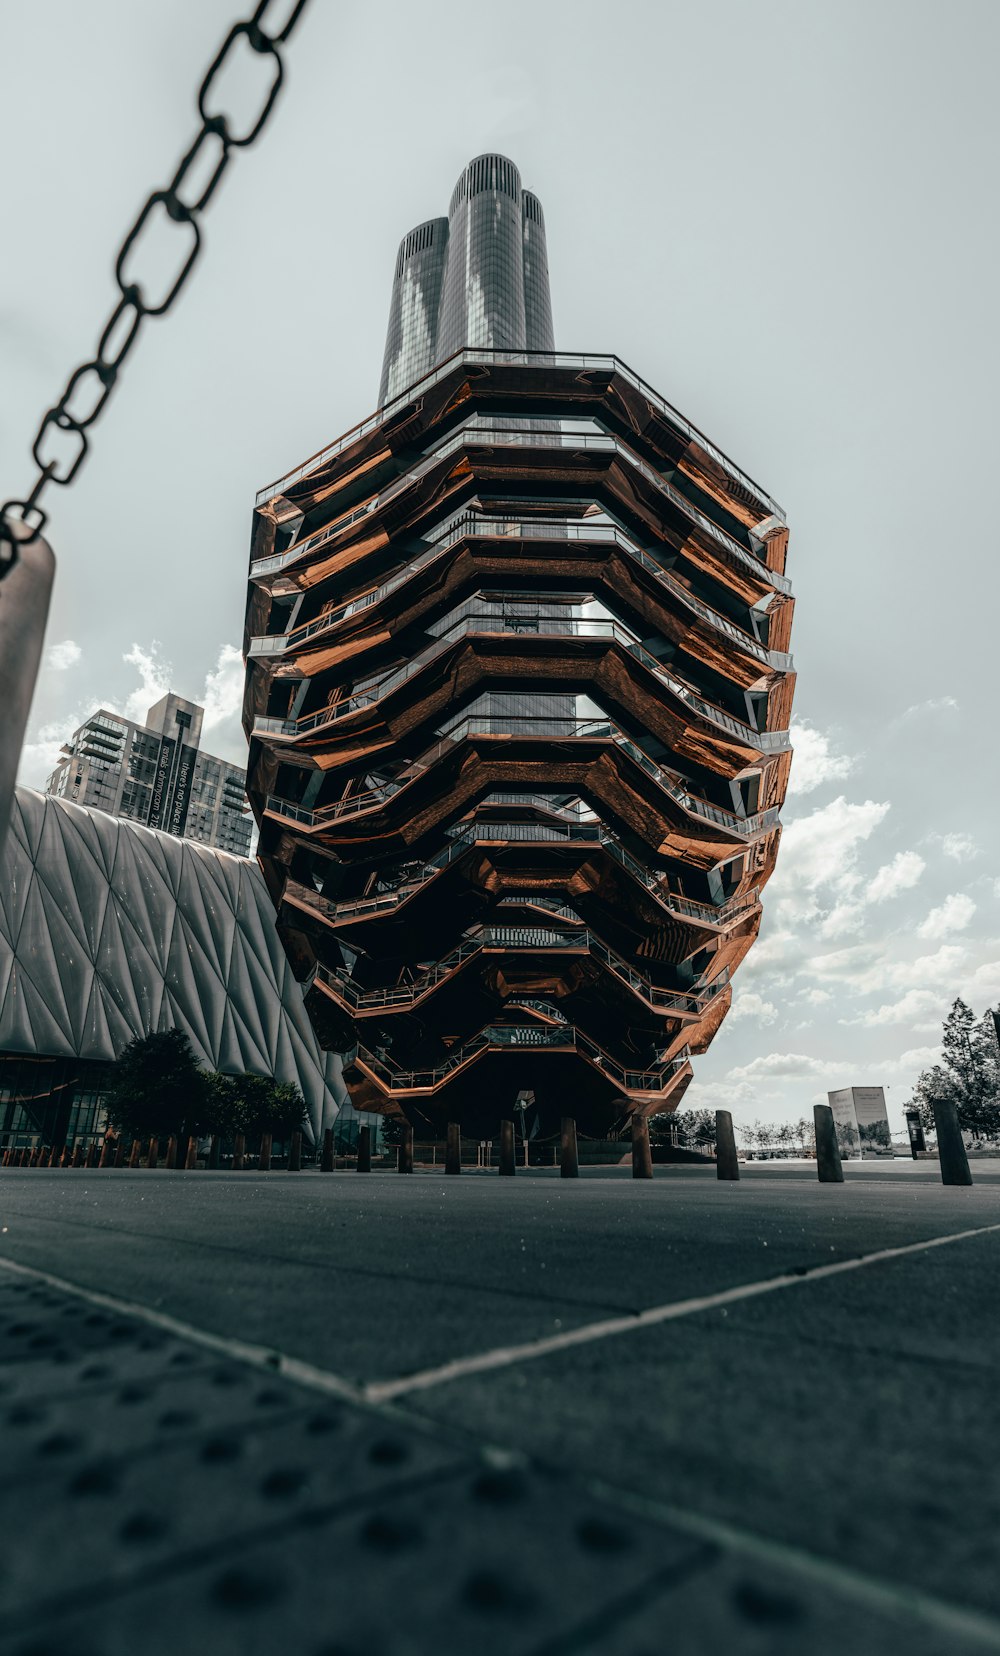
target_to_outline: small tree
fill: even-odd
[[[239,1132],[252,1136],[269,1132],[282,1141],[304,1126],[307,1113],[304,1097],[296,1086],[253,1074],[227,1075],[217,1073],[211,1077],[211,1129],[227,1137]]]
[[[944,1023],[942,1034],[942,1062],[923,1072],[916,1083],[913,1102],[919,1109],[925,1130],[935,1133],[932,1099],[946,1099],[955,1105],[960,1126],[979,1137],[994,1140],[1000,1138],[1000,1065],[995,1024],[992,1010],[979,1019],[962,999],[957,997]]]
[[[124,1049],[114,1067],[111,1089],[107,1101],[107,1117],[114,1130],[142,1138],[174,1136],[181,1140],[202,1130],[210,1109],[211,1091],[207,1074],[200,1069],[187,1037],[179,1028],[135,1038]]]

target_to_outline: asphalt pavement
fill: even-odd
[[[1000,1162],[976,1162],[971,1189],[942,1188],[935,1163],[849,1166],[844,1186],[819,1186],[809,1165],[750,1165],[739,1184],[718,1183],[711,1168],[661,1167],[649,1183],[603,1168],[563,1182],[556,1173],[334,1174],[4,1170],[0,1189],[0,1649],[27,1656],[126,1656],[197,1650],[340,1656],[552,1656],[579,1651],[624,1656],[855,1652],[950,1656],[1000,1648],[1000,1578],[995,1566],[1000,1494],[991,1448],[1000,1329],[995,1311],[1000,1239]]]

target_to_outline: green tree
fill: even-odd
[[[1000,1060],[993,1010],[988,1010],[980,1019],[961,998],[956,998],[944,1023],[942,1033],[942,1062],[921,1073],[917,1081],[912,1102],[919,1109],[925,1130],[935,1132],[932,1099],[947,1099],[955,1105],[960,1125],[977,1137],[995,1141],[1000,1137]]]
[[[279,1140],[286,1140],[293,1131],[302,1129],[306,1119],[306,1104],[301,1091],[292,1084],[253,1074],[227,1075],[216,1073],[211,1078],[210,1129],[228,1138],[239,1132],[252,1137],[268,1131]]]
[[[114,1067],[112,1085],[107,1100],[108,1123],[117,1131],[137,1138],[174,1136],[180,1140],[203,1130],[210,1111],[211,1091],[208,1075],[199,1067],[187,1036],[180,1030],[174,1029],[135,1038],[122,1052]]]

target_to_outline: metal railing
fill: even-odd
[[[463,616],[435,638],[434,642],[412,659],[377,682],[311,714],[295,719],[256,715],[253,726],[254,734],[271,734],[294,739],[325,728],[381,702],[440,658],[451,646],[464,639],[508,636],[573,638],[615,642],[656,677],[665,688],[699,716],[745,745],[767,754],[785,751],[789,748],[789,731],[759,731],[700,696],[659,661],[622,623],[612,619],[517,615],[515,602],[505,602],[502,610],[486,608]]]
[[[314,810],[269,794],[265,807],[270,814],[287,816],[310,827],[321,828],[349,817],[376,810],[432,769],[437,760],[468,737],[528,737],[539,734],[553,738],[552,725],[567,725],[554,735],[557,740],[608,740],[621,749],[672,801],[688,814],[722,827],[742,838],[749,838],[777,824],[780,807],[773,806],[746,818],[738,816],[687,792],[675,774],[657,765],[615,725],[605,720],[523,720],[477,715],[461,721],[419,760],[413,762],[402,776]],[[518,724],[544,726],[543,730],[519,730],[512,727]]]
[[[480,425],[474,415],[464,426],[438,440],[416,463],[369,500],[282,551],[250,562],[251,579],[278,572],[307,554],[319,551],[367,516],[384,507],[454,453],[468,447],[511,448],[558,448],[567,452],[584,450],[616,454],[635,470],[731,559],[781,592],[791,592],[791,583],[786,576],[767,567],[766,563],[700,510],[694,502],[619,438],[609,434],[548,433]]]
[[[614,544],[653,576],[675,598],[715,630],[720,632],[772,671],[785,672],[793,668],[792,654],[771,650],[702,600],[658,563],[639,543],[616,525],[584,525],[561,520],[527,520],[487,518],[473,512],[463,512],[457,521],[449,522],[408,565],[373,590],[327,611],[287,633],[257,636],[250,641],[248,656],[258,658],[298,649],[314,637],[332,631],[348,619],[379,604],[465,539],[542,539],[561,542]]]
[[[686,993],[662,989],[586,928],[570,931],[484,925],[409,984],[370,988],[359,986],[346,971],[316,965],[316,980],[352,1009],[361,1012],[411,1006],[424,999],[438,984],[453,977],[472,957],[494,950],[508,951],[535,950],[543,952],[566,949],[594,956],[654,1010],[675,1012],[683,1016],[697,1016],[729,983],[728,968],[703,989]]]
[[[255,505],[259,507],[330,460],[390,419],[396,411],[423,396],[462,365],[530,366],[617,373],[640,392],[658,413],[704,450],[732,480],[769,508],[764,517],[774,515],[784,522],[785,514],[780,505],[691,422],[615,355],[554,352],[529,352],[485,351],[466,348],[457,352],[361,422],[295,468],[256,493]]]
[[[391,890],[344,902],[335,902],[289,880],[286,890],[292,900],[316,910],[335,923],[398,908],[476,844],[507,844],[510,824],[475,823],[449,840],[446,846],[422,865],[419,875],[403,880]],[[758,906],[759,887],[734,897],[719,907],[699,902],[668,891],[661,876],[654,874],[635,859],[608,830],[600,826],[567,824],[563,833],[539,832],[532,841],[525,836],[521,843],[551,844],[555,840],[598,844],[618,862],[672,915],[721,928]],[[529,898],[516,901],[537,901]]]
[[[574,1026],[563,1024],[548,1030],[530,1026],[487,1026],[439,1065],[428,1070],[402,1071],[359,1045],[356,1062],[387,1092],[433,1091],[490,1050],[540,1048],[575,1050],[630,1092],[667,1092],[690,1061],[690,1048],[686,1046],[674,1057],[649,1070],[630,1069],[620,1064],[595,1042]]]

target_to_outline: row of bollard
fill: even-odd
[[[123,1167],[125,1152],[124,1140],[105,1139],[100,1149],[94,1140],[84,1155],[80,1143],[60,1150],[45,1145],[3,1152],[2,1167]],[[973,1182],[955,1106],[944,1099],[933,1101],[942,1184],[968,1186]],[[831,1106],[814,1105],[817,1176],[821,1183],[844,1183],[844,1174]],[[718,1180],[740,1180],[740,1171],[731,1112],[716,1111],[716,1169]],[[653,1167],[647,1118],[634,1113],[631,1119],[632,1179],[653,1179]],[[560,1177],[579,1177],[579,1160],[575,1119],[563,1116],[560,1129]],[[500,1122],[499,1176],[513,1177],[516,1171],[514,1125],[508,1119]],[[188,1137],[179,1162],[177,1138],[168,1138],[163,1168],[193,1170],[197,1165],[196,1139]],[[462,1173],[460,1123],[448,1122],[444,1173],[454,1175]],[[159,1163],[159,1139],[150,1138],[143,1163],[140,1140],[132,1141],[127,1167],[156,1169]],[[398,1151],[397,1172],[413,1173],[413,1128],[406,1124]],[[356,1170],[361,1174],[371,1172],[371,1129],[363,1125],[359,1130]],[[322,1173],[335,1171],[333,1129],[325,1129],[319,1160]],[[290,1141],[287,1171],[302,1171],[302,1134],[296,1130]],[[270,1171],[273,1135],[264,1133],[258,1150],[257,1171]],[[235,1135],[232,1168],[240,1171],[247,1166],[245,1136]],[[220,1140],[213,1135],[207,1165],[212,1170],[220,1167]]]

